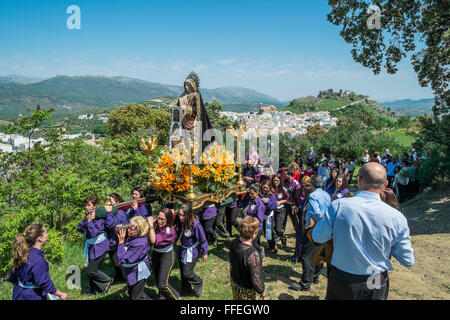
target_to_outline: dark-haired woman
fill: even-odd
[[[259,192],[261,199],[265,205],[264,220],[263,226],[264,232],[265,237],[268,242],[269,246],[268,250],[273,250],[276,255],[278,252],[278,248],[275,240],[277,236],[274,230],[274,213],[277,207],[277,199],[270,180],[266,178],[260,186]]]
[[[143,205],[138,205],[137,200],[145,197],[145,192],[144,188],[140,187],[137,187],[133,189],[132,194],[133,202],[132,207],[128,209],[126,213],[127,213],[128,220],[135,216],[142,216],[145,218],[152,215],[152,209],[150,205],[146,203],[142,204]]]
[[[117,248],[118,240],[117,235],[114,230],[117,225],[127,224],[128,222],[127,216],[125,211],[120,209],[114,208],[113,206],[123,202],[123,201],[119,194],[113,193],[109,195],[111,206],[105,206],[106,212],[106,222],[105,222],[107,237],[109,239],[110,243],[108,254],[111,260],[115,270],[114,283],[126,282],[123,275],[122,269],[118,260],[117,255]]]
[[[339,173],[339,169],[335,168],[332,168],[330,172],[330,177],[327,181],[326,186],[326,192],[330,194],[330,198],[333,195],[336,190],[336,185],[335,187],[337,176],[338,178]]]
[[[309,201],[309,196],[314,190],[310,183],[304,183],[301,190],[302,194],[301,200],[301,204],[299,208],[299,213],[300,211],[299,217],[300,219],[298,228],[296,230],[296,244],[294,253],[292,259],[292,263],[297,263],[299,259],[301,259],[303,251],[303,241],[305,232],[305,223],[304,219],[308,205]]]
[[[286,227],[287,219],[287,214],[285,204],[290,200],[290,196],[286,188],[284,187],[281,175],[277,174],[272,179],[272,186],[276,196],[277,200],[277,207],[274,212],[274,223],[275,221],[274,228],[276,233],[284,248],[286,248],[286,244],[287,240],[285,236],[284,237],[284,232]]]
[[[346,195],[349,191],[347,188],[347,178],[343,175],[339,175],[336,180],[335,185],[335,192],[331,195],[331,199],[332,201],[346,197]]]
[[[87,273],[90,283],[90,294],[102,293],[106,293],[114,280],[99,269],[104,260],[110,248],[110,241],[107,237],[105,226],[105,218],[100,218],[95,216],[95,210],[99,204],[99,200],[97,196],[91,196],[85,199],[85,208],[87,212],[85,219],[79,223],[77,231],[83,234],[86,239],[84,252],[85,260],[85,266],[87,266]]]
[[[48,236],[47,230],[43,225],[37,224],[31,224],[26,229],[24,233],[19,233],[15,238],[13,244],[13,267],[7,280],[14,284],[12,300],[43,300],[60,298],[63,300],[67,300],[67,294],[56,289],[53,282],[50,278],[48,262],[45,260],[43,251],[41,249],[43,245],[47,242]]]
[[[169,282],[170,275],[175,262],[175,259],[173,247],[175,241],[176,235],[172,210],[168,208],[164,208],[159,213],[157,217],[157,222],[155,228],[151,228],[149,234],[150,243],[154,245],[152,257],[152,268],[155,275],[155,281],[159,291],[158,295],[160,299],[177,300],[180,298],[179,294],[173,286]],[[147,219],[150,226],[154,225],[153,217],[148,217]]]
[[[196,263],[201,254],[204,262],[208,257],[208,243],[203,229],[200,222],[196,219],[195,219],[192,207],[189,203],[185,203],[180,208],[178,212],[178,217],[181,227],[178,231],[179,234],[177,254],[179,262],[180,272],[182,284],[181,296],[189,295],[192,291],[196,297],[200,297],[203,290],[203,281],[194,271]]]

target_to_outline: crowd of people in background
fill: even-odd
[[[229,248],[230,284],[234,299],[254,299],[257,295],[264,299],[267,295],[263,279],[263,260],[270,251],[273,258],[277,258],[279,250],[287,248],[286,228],[289,219],[295,231],[295,245],[292,264],[302,263],[302,276],[300,281],[291,285],[292,290],[309,291],[311,286],[318,283],[325,261],[327,265],[328,283],[327,298],[364,298],[361,294],[349,293],[350,287],[370,275],[364,269],[366,261],[348,267],[346,260],[353,254],[365,254],[357,251],[352,253],[351,243],[360,240],[350,239],[343,229],[333,236],[336,212],[355,209],[347,199],[366,198],[375,206],[367,211],[372,215],[374,207],[387,212],[376,221],[391,226],[393,217],[400,221],[391,228],[402,228],[399,233],[385,235],[384,246],[404,239],[402,246],[383,248],[365,242],[357,246],[368,246],[369,254],[377,256],[384,283],[388,283],[387,271],[391,268],[385,253],[391,254],[404,265],[409,266],[413,263],[412,250],[408,242],[409,230],[398,209],[398,199],[402,202],[411,198],[421,190],[415,174],[422,158],[413,149],[401,157],[391,155],[387,148],[382,156],[377,152],[362,154],[356,184],[359,191],[351,189],[357,166],[354,158],[340,159],[331,154],[316,154],[312,146],[304,157],[297,151],[292,162],[288,164],[281,160],[276,172],[270,164],[264,164],[253,146],[246,158],[242,174],[248,190],[244,194],[232,196],[221,203],[208,203],[198,210],[193,210],[188,202],[178,208],[165,206],[153,217],[150,203],[137,203],[145,196],[143,187],[132,190],[133,204],[128,210],[114,210],[112,206],[106,206],[106,217],[96,216],[99,201],[96,196],[86,197],[85,208],[88,213],[78,226],[78,230],[86,238],[85,257],[90,289],[86,294],[106,293],[113,283],[126,282],[130,300],[150,300],[144,290],[151,273],[155,273],[155,284],[158,290],[158,299],[176,299],[190,295],[201,297],[204,285],[203,279],[195,273],[196,262],[200,259],[207,262],[210,246],[218,246],[219,238],[224,238]],[[21,256],[28,253],[15,244],[14,250],[22,254],[15,261],[9,280],[15,285],[13,299],[46,298],[47,294],[55,294],[64,299],[68,298],[66,294],[56,290],[48,274],[48,267],[43,261],[38,269]],[[31,226],[26,233],[26,246],[37,248],[27,252],[44,260],[40,247],[46,240],[46,230],[41,226]],[[177,259],[180,270],[182,291],[177,291],[168,280]],[[111,277],[100,270],[108,254],[115,269],[115,276]],[[380,291],[370,291],[370,298],[387,298],[387,288]],[[111,205],[123,202],[119,195],[110,194]],[[234,228],[240,235],[231,242]],[[261,244],[262,236],[266,239],[268,246]],[[362,232],[358,224],[355,233]],[[374,225],[373,230],[381,226]]]

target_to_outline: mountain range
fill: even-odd
[[[407,99],[392,101],[385,102],[381,103],[385,108],[389,108],[396,113],[396,116],[407,115],[414,116],[418,116],[432,113],[432,108],[434,104],[434,97],[429,99],[425,99],[415,100]]]
[[[17,75],[0,76],[0,119],[6,120],[26,112],[27,108],[33,108],[39,104],[45,108],[52,107],[56,114],[80,113],[111,110],[119,106],[131,103],[139,103],[162,97],[178,97],[184,90],[182,86],[170,85],[146,81],[128,77],[84,76],[66,76],[60,75],[47,79],[42,79]],[[230,86],[213,89],[200,88],[204,101],[211,102],[214,98],[222,104],[223,110],[240,112],[257,111],[260,103],[274,105],[278,107],[285,107],[290,102],[283,102],[267,95],[250,89]],[[417,100],[405,99],[401,100],[382,102],[382,106],[395,112],[397,116],[404,114],[414,116],[426,114],[430,114],[435,99],[425,99]]]
[[[166,96],[179,96],[185,89],[181,86],[169,85],[125,77],[85,76],[57,76],[47,79],[38,79],[15,75],[0,77],[0,118],[5,119],[26,112],[26,108],[33,108],[39,104],[45,108],[52,107],[56,114],[77,113],[99,110],[108,110],[131,103],[137,103],[151,99]],[[230,86],[214,89],[200,88],[204,101],[209,102],[215,99],[221,103],[224,110],[239,111],[257,110],[259,103],[280,106],[284,105],[279,100],[250,89]]]

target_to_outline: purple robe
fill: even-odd
[[[123,224],[128,224],[127,216],[125,211],[123,210],[118,210],[116,215],[115,215],[111,212],[107,212],[106,215],[106,230],[110,244],[109,250],[111,251],[115,251],[118,243],[118,240],[117,235],[114,230],[117,225]]]
[[[132,237],[128,238],[124,244],[119,243],[117,249],[117,255],[120,265],[127,264],[132,264],[143,260],[146,264],[150,271],[151,269],[150,263],[147,254],[150,249],[148,238],[147,236],[143,237]],[[137,283],[138,273],[138,265],[130,268],[122,267],[124,276],[129,286],[133,286]]]
[[[336,189],[335,185],[331,185],[331,184],[326,188],[326,192],[330,195],[330,198],[334,193],[336,190]]]
[[[266,210],[266,207],[264,203],[260,197],[250,201],[247,210],[247,215],[255,217],[259,220],[260,225],[259,226],[259,230],[262,230],[263,226],[264,214]]]
[[[51,279],[50,278],[48,262],[44,259],[44,252],[31,246],[29,254],[28,262],[14,271],[11,271],[7,280],[8,281],[14,284],[12,300],[45,300],[48,293],[53,294],[57,291]],[[32,285],[40,287],[35,289],[31,288],[25,289],[18,285],[18,281],[25,285]]]
[[[289,201],[290,197],[288,192],[284,186],[281,190],[277,190],[275,196],[276,194],[277,200],[278,201],[286,200]],[[284,204],[280,205],[283,206],[284,206]]]
[[[132,207],[127,210],[126,213],[127,213],[128,221],[135,216],[142,216],[145,218],[152,215],[152,210],[151,206],[146,203],[140,206],[139,206],[137,210],[134,210]]]
[[[263,198],[268,198],[269,200],[270,201],[266,204],[263,202],[266,208],[265,211],[265,215],[270,215],[271,211],[276,210],[277,206],[277,199],[275,194],[271,194],[270,193],[263,195],[262,199]]]
[[[299,183],[296,179],[293,178],[291,179],[290,180],[289,190],[290,194],[290,203],[298,207],[300,206],[301,202],[301,187]]]
[[[180,260],[183,261],[186,254],[187,249],[183,247],[191,247],[197,242],[199,242],[197,246],[193,248],[192,259],[193,263],[199,256],[200,247],[203,251],[203,255],[208,255],[208,244],[203,227],[202,227],[200,222],[198,220],[194,220],[194,224],[189,230],[185,230],[181,233],[180,238],[181,246],[178,246],[177,253]]]
[[[86,235],[86,239],[90,239],[105,233],[105,219],[101,218],[97,218],[92,221],[86,222],[88,221],[83,221],[79,223],[77,231]],[[110,245],[110,240],[106,239],[100,243],[92,245],[89,245],[89,259],[94,260],[101,256],[106,252],[109,251]]]
[[[217,216],[217,209],[215,205],[211,205],[213,206],[208,206],[204,207],[199,215],[199,218],[202,220],[208,220],[213,218]]]
[[[337,190],[337,188],[331,198],[332,201],[343,198],[345,198],[346,194],[350,191],[346,188],[343,190]]]
[[[176,236],[176,232],[174,228],[166,227],[162,228],[156,227],[155,230],[155,234],[156,236],[154,248],[156,249],[160,249],[168,246],[174,244]],[[167,228],[169,228],[169,233],[167,233]]]

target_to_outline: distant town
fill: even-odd
[[[261,103],[257,113],[244,112],[246,113],[241,113],[222,111],[221,115],[228,117],[229,121],[242,121],[246,123],[247,128],[246,137],[253,135],[257,136],[261,134],[267,134],[272,132],[275,130],[281,134],[286,133],[292,136],[306,134],[308,125],[309,126],[319,125],[326,128],[336,126],[338,119],[330,116],[329,112],[310,112],[302,114],[294,114],[289,111],[280,111],[274,106],[263,106]]]

